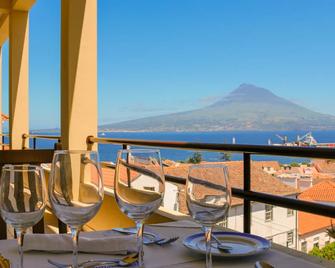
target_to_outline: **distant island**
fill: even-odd
[[[99,131],[107,132],[110,131],[162,132],[189,131],[220,131],[253,130],[309,130],[335,130],[335,116],[318,113],[296,104],[290,101],[275,95],[270,90],[249,84],[242,84],[225,97],[209,106],[199,109],[182,112],[150,117],[110,124],[100,125]]]

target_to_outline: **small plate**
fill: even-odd
[[[271,247],[271,243],[267,240],[261,237],[255,235],[243,233],[233,232],[212,232],[216,237],[226,245],[232,248],[229,252],[220,251],[217,247],[217,243],[212,239],[212,247],[211,251],[213,256],[232,257],[249,256],[259,254],[267,250]],[[197,233],[189,236],[184,239],[183,244],[188,248],[199,253],[206,254],[206,245],[205,240],[204,233]]]

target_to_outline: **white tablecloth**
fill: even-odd
[[[184,268],[188,267],[193,268],[200,267],[204,267],[204,256],[196,254],[183,246],[182,241],[184,237],[200,230],[192,222],[184,221],[175,222],[153,225],[150,228],[163,235],[172,236],[179,235],[180,239],[174,243],[163,247],[156,245],[145,246],[145,267],[179,267]],[[276,267],[285,268],[306,268],[329,267],[335,267],[335,264],[317,259],[298,252],[274,245],[272,249],[261,255],[245,258],[231,259],[213,258],[213,267],[227,267],[252,268],[257,260],[264,260],[270,263]],[[38,252],[25,253],[24,264],[24,268],[49,267],[54,267],[47,263],[47,259],[49,258],[57,261],[71,263],[71,254],[54,254]],[[7,258],[13,261],[18,260],[16,240],[4,240],[0,242],[0,253]],[[88,254],[79,254],[79,260],[87,260],[96,257],[101,257],[104,255]]]

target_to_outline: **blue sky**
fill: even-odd
[[[225,95],[242,83],[251,83],[270,89],[276,94],[317,111],[334,114],[335,86],[335,1],[331,0],[252,0],[136,0],[98,0],[98,65],[99,123],[106,123],[203,107]],[[30,93],[31,129],[59,127],[60,85],[60,0],[38,0],[30,13]],[[8,112],[8,44],[4,48],[3,75],[3,101],[4,111]]]

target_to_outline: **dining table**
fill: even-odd
[[[145,267],[169,267],[188,268],[205,267],[205,255],[194,252],[183,245],[183,239],[187,236],[201,231],[200,226],[192,221],[184,220],[178,221],[147,225],[147,227],[165,237],[179,236],[178,240],[170,244],[162,246],[156,245],[150,245],[144,246],[144,257]],[[272,244],[271,248],[261,254],[245,257],[231,258],[213,256],[213,267],[249,268],[254,267],[257,261],[265,261],[275,267],[282,268],[301,268],[335,267],[335,262],[328,261],[288,248],[276,244]],[[50,264],[46,261],[49,259],[65,263],[71,263],[72,257],[71,253],[59,254],[41,251],[32,251],[24,253],[24,268],[34,268],[38,267],[49,268],[55,267]],[[16,241],[13,239],[0,241],[0,254],[8,259],[13,263],[17,261],[18,257]],[[79,261],[97,258],[106,257],[106,255],[83,253],[79,253]]]

